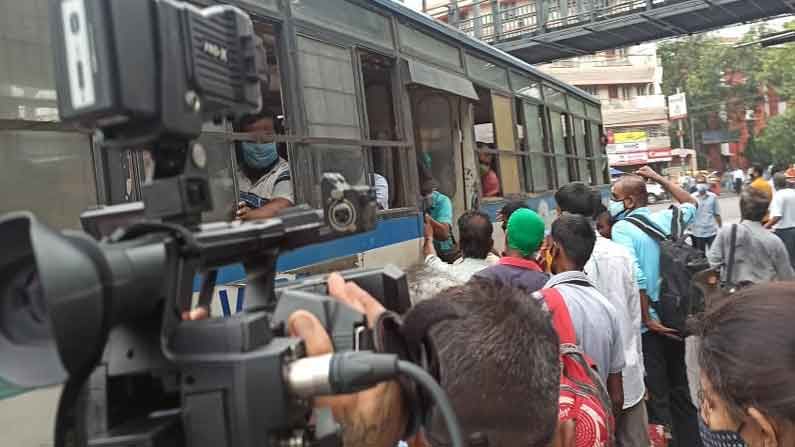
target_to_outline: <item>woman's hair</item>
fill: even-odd
[[[795,283],[769,283],[741,290],[707,312],[696,325],[696,335],[703,337],[698,357],[702,372],[712,385],[715,391],[727,404],[730,414],[741,421],[748,408],[752,406],[775,420],[782,421],[795,421],[795,331],[792,326],[795,321]]]

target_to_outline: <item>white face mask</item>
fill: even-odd
[[[697,191],[702,194],[704,194],[709,190],[709,186],[705,183],[698,183],[696,186]]]

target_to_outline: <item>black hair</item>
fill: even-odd
[[[550,317],[537,299],[523,290],[485,279],[476,277],[466,284],[446,289],[434,298],[419,304],[415,309],[424,313],[432,313],[434,307],[454,306],[461,318],[440,322],[431,330],[431,338],[439,353],[440,383],[450,397],[465,436],[480,432],[487,437],[490,445],[519,445],[533,447],[547,447],[552,440],[557,424],[560,368],[559,359],[559,342]],[[428,433],[431,440],[441,422],[437,423],[435,416]]]
[[[500,210],[499,213],[502,219],[502,227],[504,231],[507,227],[507,224],[510,217],[513,213],[519,209],[530,209],[525,200],[512,200],[504,205]]]
[[[778,190],[787,188],[787,178],[785,174],[780,172],[776,173],[773,177],[773,182],[776,189]]]
[[[554,196],[558,206],[562,212],[566,212],[590,217],[594,215],[594,197],[593,192],[589,186],[582,182],[571,182],[560,187],[556,192]]]
[[[700,336],[699,363],[702,371],[717,394],[727,405],[730,414],[738,421],[744,420],[748,408],[752,406],[779,423],[795,423],[795,374],[791,374],[795,366],[795,333],[792,329],[792,323],[795,319],[795,308],[792,295],[793,283],[782,282],[757,285],[739,291],[706,312],[694,326],[694,334]]]
[[[470,210],[459,217],[458,224],[460,239],[459,243],[464,257],[470,258],[485,259],[493,246],[493,238],[492,240],[493,227],[489,215],[478,210]]]
[[[552,238],[563,250],[571,261],[574,262],[578,270],[582,270],[592,254],[596,239],[596,235],[589,218],[581,215],[569,213],[563,213],[552,223],[551,234]]]
[[[764,173],[764,168],[762,165],[758,164],[753,164],[751,168],[753,172],[760,176],[762,176]]]
[[[599,200],[595,206],[594,205],[594,210],[593,219],[595,220],[597,219],[604,214],[609,213],[609,212],[606,206],[600,201]]]
[[[767,214],[771,199],[766,193],[752,187],[747,187],[742,191],[740,198],[740,207],[742,219],[747,220],[761,222]]]

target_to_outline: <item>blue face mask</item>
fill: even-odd
[[[696,186],[697,191],[702,194],[706,193],[709,189],[709,186],[705,183],[698,183]]]
[[[610,215],[614,220],[618,220],[621,216],[626,210],[623,201],[618,201],[610,200],[609,204],[608,209]]]
[[[252,168],[263,169],[270,167],[277,161],[278,155],[275,143],[265,143],[263,144],[251,142],[242,142],[241,146],[243,154],[243,158],[246,165]]]

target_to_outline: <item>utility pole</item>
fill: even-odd
[[[677,120],[678,124],[679,149],[680,161],[680,165],[684,170],[685,162],[684,141],[683,120],[681,118]],[[677,93],[681,93],[681,89],[677,87]]]

